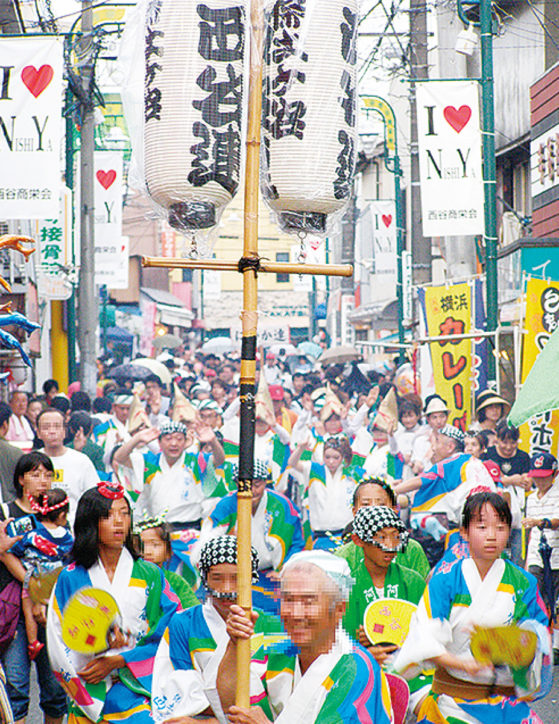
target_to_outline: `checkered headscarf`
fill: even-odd
[[[232,535],[221,535],[207,541],[202,547],[200,555],[199,567],[202,579],[205,584],[209,569],[213,566],[223,563],[237,564],[237,538]],[[252,579],[253,583],[258,583],[258,557],[255,549],[251,546],[252,572]]]
[[[267,464],[261,459],[254,459],[253,476],[253,480],[262,480],[271,481],[272,479],[271,473]],[[237,461],[232,464],[232,478],[235,483],[238,483],[239,467]]]
[[[160,427],[159,437],[169,434],[176,433],[183,433],[186,437],[187,431],[186,426],[181,422],[174,422],[170,420],[164,422]]]
[[[439,431],[439,433],[456,441],[463,450],[464,447],[464,442],[465,436],[463,431],[453,425],[445,424]]]
[[[372,543],[375,536],[382,530],[389,527],[396,528],[400,535],[400,550],[405,549],[409,538],[409,534],[404,524],[398,516],[392,509],[385,506],[366,506],[359,509],[355,515],[353,522],[353,531],[358,538],[365,543]]]

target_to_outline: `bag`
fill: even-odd
[[[20,616],[22,588],[20,583],[13,578],[0,592],[0,655],[6,650],[14,638],[15,632]],[[1,508],[4,520],[10,517],[9,510],[6,503],[2,503]]]
[[[0,653],[4,652],[13,640],[20,615],[22,590],[21,585],[17,580],[11,580],[0,592]]]

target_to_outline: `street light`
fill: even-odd
[[[398,340],[400,345],[404,345],[403,302],[403,262],[404,241],[403,214],[400,183],[400,178],[402,174],[397,147],[397,129],[395,115],[393,110],[389,103],[379,96],[361,96],[366,110],[375,111],[381,115],[384,121],[385,139],[385,166],[394,176],[397,258],[397,294],[398,316]],[[401,364],[406,360],[402,346],[399,353],[399,363]]]

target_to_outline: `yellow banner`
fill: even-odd
[[[430,344],[434,380],[436,392],[445,400],[451,412],[447,421],[465,431],[468,427],[471,419],[471,376],[472,344],[471,340],[454,340]],[[425,305],[428,336],[432,337],[444,335],[465,334],[470,331],[473,309],[470,284],[465,283],[455,285],[436,287],[426,287],[425,292]]]
[[[521,383],[524,382],[538,355],[559,323],[559,281],[550,281],[531,279],[527,282],[526,291],[526,305],[522,355]],[[557,455],[559,440],[559,411],[548,411],[534,416],[519,428],[520,432],[520,448],[531,455],[543,451]]]

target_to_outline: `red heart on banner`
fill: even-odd
[[[24,84],[31,93],[36,98],[43,92],[52,80],[54,73],[52,66],[48,65],[42,65],[38,70],[33,66],[27,66],[22,69],[21,73],[21,77]]]
[[[96,175],[97,179],[104,189],[107,190],[114,182],[116,178],[116,171],[114,170],[105,171],[101,170],[97,170]]]
[[[443,113],[445,119],[452,128],[458,133],[466,126],[470,119],[472,114],[471,108],[467,105],[463,105],[458,109],[452,106],[448,106],[444,108]]]
[[[392,215],[385,215],[383,214],[381,218],[386,228],[389,228],[392,222]]]

